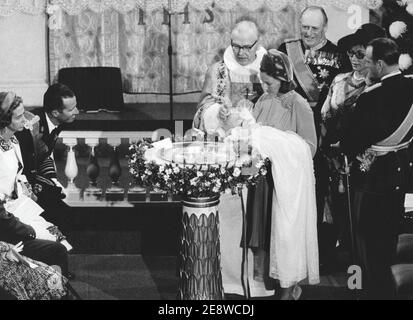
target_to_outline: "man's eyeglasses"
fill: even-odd
[[[365,52],[361,51],[357,51],[349,50],[348,52],[347,50],[347,54],[351,59],[354,55],[357,59],[364,59],[366,55]]]
[[[247,51],[251,51],[252,49],[256,44],[258,40],[257,40],[251,45],[249,45],[241,46],[237,44],[234,44],[232,41],[231,44],[232,48],[237,51],[238,51],[238,52],[242,50]]]

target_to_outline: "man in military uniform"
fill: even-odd
[[[379,38],[369,43],[366,52],[367,63],[369,70],[369,77],[380,82],[366,90],[360,97],[356,104],[354,111],[348,118],[344,127],[344,132],[341,142],[341,147],[348,156],[357,160],[352,163],[352,183],[355,191],[353,207],[355,220],[355,224],[358,259],[363,271],[363,285],[369,298],[386,298],[391,292],[391,272],[390,267],[393,263],[395,258],[398,235],[398,227],[404,212],[405,193],[411,189],[413,182],[413,152],[411,144],[413,136],[413,79],[403,76],[399,70],[398,61],[400,53],[397,44],[391,39]]]
[[[300,18],[301,38],[295,39],[288,39],[280,46],[279,50],[287,54],[293,62],[294,66],[294,77],[298,86],[296,90],[299,93],[308,101],[313,109],[316,123],[317,132],[320,132],[321,115],[320,114],[321,108],[327,96],[330,85],[337,74],[346,71],[351,68],[348,59],[345,54],[339,51],[338,47],[326,38],[326,34],[328,26],[328,18],[326,12],[322,7],[314,6],[310,6],[303,11]]]
[[[324,8],[317,6],[309,6],[302,13],[300,18],[301,38],[288,39],[280,46],[279,50],[288,54],[294,66],[294,79],[297,85],[296,91],[308,101],[313,111],[317,137],[320,137],[321,129],[321,109],[327,97],[330,85],[337,74],[352,70],[350,62],[346,54],[339,51],[338,47],[326,38],[326,34],[328,26],[328,18]],[[329,167],[322,148],[319,148],[314,158],[314,165],[315,171],[319,237],[321,272],[329,271],[335,264],[335,247],[337,239],[334,226],[323,222],[325,213],[330,214],[325,200],[329,193]]]
[[[65,85],[59,83],[51,85],[44,95],[44,107],[34,112],[40,118],[39,122],[35,123],[31,130],[26,129],[16,135],[22,147],[22,155],[25,168],[23,172],[37,193],[38,203],[45,211],[42,215],[46,220],[60,227],[64,233],[70,224],[71,217],[69,208],[62,200],[65,196],[63,192],[63,188],[57,180],[56,168],[53,155],[54,149],[59,133],[63,130],[65,125],[74,121],[78,113],[76,97],[72,90]]]

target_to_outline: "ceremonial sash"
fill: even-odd
[[[385,155],[390,152],[393,152],[408,148],[413,139],[407,142],[401,144],[401,142],[411,129],[413,126],[413,104],[408,114],[402,123],[397,130],[392,133],[389,137],[371,146],[367,151],[372,151],[376,156],[380,156]]]
[[[318,87],[319,85],[313,74],[313,72],[305,61],[304,53],[303,52],[300,41],[294,41],[286,43],[287,54],[293,62],[294,69],[296,78],[307,97],[310,103],[313,102],[318,102],[320,92]]]
[[[392,135],[387,138],[376,144],[376,146],[380,147],[393,146],[397,146],[401,142],[411,129],[413,126],[413,104],[408,114],[402,123],[396,131],[392,133]]]

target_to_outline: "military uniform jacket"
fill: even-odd
[[[16,133],[16,136],[20,143],[24,165],[24,169],[23,174],[25,174],[29,182],[33,185],[37,182],[37,177],[42,177],[48,180],[57,177],[56,172],[55,163],[51,156],[54,147],[47,123],[46,116],[42,109],[33,113],[40,117],[40,121],[34,125],[32,130],[25,129],[21,132]]]
[[[318,101],[311,101],[297,78],[297,74],[296,66],[294,66],[294,79],[297,85],[296,91],[306,99],[309,101],[313,108],[320,110],[328,94],[329,87],[337,74],[349,71],[350,66],[349,61],[345,54],[339,51],[338,47],[328,40],[327,40],[326,44],[317,50],[313,51],[308,51],[306,52],[303,41],[299,39],[291,39],[282,44],[278,49],[288,55],[287,44],[292,42],[296,42],[300,44],[302,51],[304,55],[305,61],[312,73],[312,75],[318,85],[319,95]],[[290,57],[294,65],[297,63]]]
[[[369,147],[382,141],[394,133],[406,118],[413,104],[413,79],[398,74],[385,79],[381,82],[367,89],[359,98],[353,111],[345,121],[341,145],[342,149],[350,158],[355,160],[352,167],[354,182],[357,185],[374,192],[409,191],[413,185],[413,147],[396,152],[390,152],[372,159],[371,167],[363,173],[359,164],[356,159],[357,156],[364,154]],[[413,129],[410,130],[400,143],[407,142],[413,138]]]

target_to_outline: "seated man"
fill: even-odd
[[[58,83],[49,87],[44,96],[44,107],[33,112],[40,118],[39,122],[34,124],[31,130],[27,129],[17,133],[16,136],[21,146],[24,165],[23,173],[31,184],[38,198],[38,203],[45,211],[42,215],[42,217],[61,228],[64,234],[69,229],[71,220],[70,213],[70,207],[62,200],[65,196],[63,192],[63,188],[57,180],[56,168],[53,153],[56,142],[59,134],[64,128],[65,124],[72,123],[78,113],[76,97],[72,90],[63,84]]]
[[[16,244],[23,241],[24,247],[22,254],[32,259],[40,261],[49,265],[56,265],[60,267],[64,276],[68,276],[68,260],[67,249],[60,243],[53,241],[36,239],[36,233],[32,227],[23,223],[10,213],[5,210],[3,205],[0,205],[0,241]]]

